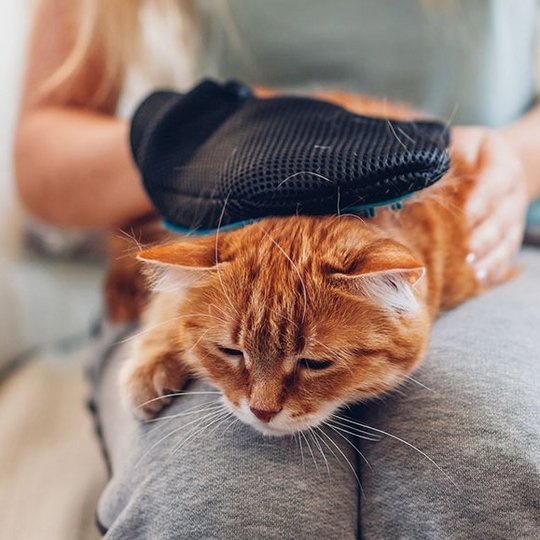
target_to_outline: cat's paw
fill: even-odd
[[[141,362],[134,359],[126,362],[123,367],[120,374],[121,391],[127,407],[141,420],[147,420],[152,418],[171,402],[175,393],[181,390],[187,379],[187,372],[176,356],[171,354],[165,354],[157,358]]]

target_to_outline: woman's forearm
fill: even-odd
[[[99,228],[121,225],[150,211],[152,207],[144,192],[138,175],[129,152],[127,123],[111,116],[81,109],[62,107],[45,107],[29,111],[20,120],[16,137],[15,160],[17,181],[22,200],[31,213],[47,222],[62,226],[86,228]]]
[[[536,106],[527,114],[517,121],[502,130],[503,134],[518,153],[525,171],[530,200],[540,197],[540,106]]]
[[[122,84],[121,72],[112,74],[108,72],[103,44],[98,35],[80,59],[79,65],[65,79],[50,86],[51,80],[65,64],[77,43],[77,21],[80,3],[72,0],[39,0],[36,4],[35,18],[28,50],[28,59],[15,145],[15,163],[18,188],[23,202],[32,214],[48,222],[61,226],[99,229],[123,224],[150,211],[152,207],[145,195],[129,152],[127,123],[117,119],[114,115]]]

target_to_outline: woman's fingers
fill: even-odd
[[[482,285],[487,286],[495,284],[504,278],[511,269],[513,259],[519,249],[522,240],[523,230],[520,226],[513,226],[507,233],[503,240],[499,242],[497,246],[491,250],[482,258],[474,261],[473,265],[477,278]]]
[[[493,203],[498,205],[491,209],[484,218],[484,219],[475,225],[471,231],[470,246],[471,251],[477,259],[484,257],[487,253],[496,247],[498,243],[502,241],[509,230],[515,228],[522,231],[523,225],[523,218],[526,202],[522,196],[518,187],[515,187],[498,201]]]
[[[478,172],[476,184],[466,208],[467,216],[470,223],[474,225],[483,220],[499,206],[502,200],[506,199],[512,191],[521,190],[526,199],[523,180],[524,174],[520,161],[513,155],[503,143],[503,139],[496,135],[490,135],[481,151],[480,168]]]
[[[473,191],[468,202],[465,210],[469,223],[474,226],[483,220],[493,212],[500,205],[501,201],[506,200],[509,194],[516,190],[518,182],[515,176],[508,171],[495,168],[496,167],[490,167],[479,174]]]

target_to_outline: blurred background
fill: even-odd
[[[106,477],[90,418],[84,406],[86,391],[82,367],[89,352],[89,332],[99,313],[99,285],[104,266],[94,252],[79,258],[80,244],[77,234],[60,237],[52,230],[46,230],[42,236],[35,237],[36,223],[28,225],[16,201],[11,160],[13,130],[16,118],[26,39],[32,2],[28,0],[0,0],[3,15],[0,19],[0,368],[0,539],[99,539],[94,523],[95,502]],[[63,258],[42,254],[45,246],[53,255],[59,246],[66,247],[66,243],[74,249],[64,249]]]

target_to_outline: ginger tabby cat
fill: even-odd
[[[132,355],[122,368],[121,385],[128,404],[142,419],[154,416],[170,399],[167,394],[181,390],[190,376],[203,377],[222,392],[224,404],[242,420],[265,434],[282,435],[318,425],[343,404],[367,400],[397,387],[416,367],[424,355],[433,322],[439,312],[453,307],[481,291],[478,283],[466,260],[469,240],[462,211],[472,184],[455,159],[451,172],[439,183],[409,200],[401,211],[381,210],[376,218],[364,220],[355,215],[272,217],[230,232],[199,238],[172,237],[172,241],[142,249],[137,257],[151,270],[153,285],[151,297],[143,287],[137,261],[120,256],[113,265],[107,288],[108,303],[113,319],[124,320],[137,315],[144,305],[141,334],[134,339]],[[339,104],[357,113],[409,120],[413,114],[407,107],[342,93],[321,93],[317,96]],[[154,242],[164,233],[154,225],[147,240]]]

